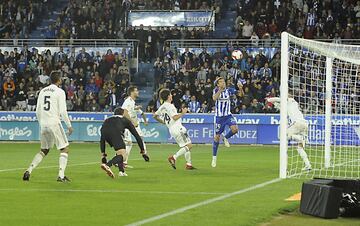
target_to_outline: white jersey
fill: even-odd
[[[178,115],[177,110],[174,105],[168,102],[164,102],[155,113],[155,115],[157,115],[161,117],[168,128],[171,135],[175,140],[177,144],[181,147],[183,147],[189,144],[191,144],[191,140],[187,133],[187,132],[186,128],[182,125],[181,120],[182,119],[175,120],[174,121],[173,116]]]
[[[306,122],[306,121],[303,114],[300,110],[299,105],[295,99],[293,98],[288,98],[287,105],[287,113],[289,120],[290,118],[291,123],[300,122]],[[278,97],[271,97],[273,98],[268,98],[267,101],[273,103],[280,103],[280,98]]]
[[[155,113],[155,115],[157,115],[161,117],[170,131],[173,131],[177,129],[175,128],[179,128],[182,127],[181,119],[175,120],[174,121],[173,116],[178,115],[176,107],[172,104],[168,102],[164,102]]]
[[[130,97],[127,97],[122,105],[122,108],[127,110],[132,122],[133,122],[134,125],[138,125],[139,124],[138,115],[139,114],[143,113],[142,112],[139,108],[139,110],[135,110],[136,104],[134,100]]]
[[[61,124],[61,119],[63,119],[66,124],[68,128],[71,127],[70,119],[69,119],[66,106],[66,98],[64,90],[60,88],[53,84],[42,89],[39,94],[37,102],[36,115],[38,119],[39,123],[41,127],[47,127]]]

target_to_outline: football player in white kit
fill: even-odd
[[[141,106],[137,106],[135,102],[139,95],[139,92],[136,86],[130,86],[127,91],[128,96],[125,100],[121,107],[124,111],[124,116],[130,120],[133,124],[141,138],[142,138],[144,147],[145,148],[145,152],[143,156],[145,161],[149,161],[148,157],[146,160],[145,156],[147,156],[146,146],[144,140],[138,117],[138,114],[141,114],[143,118],[145,127],[148,123],[145,115],[141,109]],[[132,167],[128,165],[128,161],[131,150],[133,145],[132,142],[132,135],[128,129],[126,129],[124,133],[124,139],[126,146],[126,157],[124,161],[124,167],[132,168]]]
[[[181,155],[185,155],[186,165],[186,169],[192,170],[196,168],[192,166],[191,159],[191,152],[192,144],[187,132],[186,128],[181,124],[181,118],[188,112],[188,108],[182,108],[182,113],[177,113],[177,109],[172,103],[172,96],[170,90],[166,89],[162,89],[159,95],[163,103],[159,108],[153,115],[154,119],[163,124],[167,126],[171,135],[176,141],[180,148],[178,152],[168,158],[169,162],[174,169],[176,169],[176,161]]]
[[[29,167],[25,172],[23,176],[23,181],[28,181],[32,172],[39,164],[49,151],[55,144],[58,150],[60,150],[59,165],[58,182],[70,182],[69,178],[65,176],[65,171],[68,159],[68,147],[69,145],[68,140],[60,120],[63,119],[68,129],[68,135],[70,135],[73,131],[70,120],[68,116],[66,105],[66,98],[64,90],[58,87],[62,84],[61,72],[55,71],[51,73],[50,78],[52,84],[42,89],[39,94],[37,102],[36,114],[40,127],[40,136],[41,148],[40,152],[36,154],[32,162]]]
[[[289,119],[291,123],[288,127],[287,134],[287,140],[295,140],[298,144],[297,150],[303,161],[306,166],[301,170],[308,171],[312,169],[311,163],[308,158],[308,156],[304,149],[308,133],[308,124],[300,110],[299,105],[295,99],[290,96],[290,93],[287,103],[287,114]],[[267,101],[273,103],[278,107],[280,106],[280,97],[273,97],[271,98],[267,98]]]

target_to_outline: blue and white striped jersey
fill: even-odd
[[[235,95],[236,91],[236,89],[232,88],[226,88],[220,95],[216,102],[215,103],[215,116],[218,117],[222,117],[226,116],[231,115],[231,110],[230,112],[231,106],[231,96]],[[217,93],[219,89],[217,87],[213,90],[213,94],[215,94]]]

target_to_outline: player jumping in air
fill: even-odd
[[[68,115],[66,105],[66,100],[65,91],[58,87],[62,84],[62,80],[60,72],[55,71],[51,73],[50,78],[52,84],[44,88],[40,91],[37,103],[36,114],[40,127],[40,136],[41,148],[40,152],[36,154],[32,162],[29,167],[25,172],[23,176],[23,181],[28,181],[32,172],[49,152],[49,151],[55,144],[58,150],[60,150],[59,165],[58,182],[70,182],[69,178],[64,175],[68,160],[68,147],[69,145],[68,140],[61,123],[61,118],[63,119],[68,129],[68,135],[70,135],[73,131]]]
[[[191,170],[196,169],[192,166],[191,159],[191,152],[192,144],[187,132],[186,128],[181,124],[181,118],[188,112],[188,108],[182,108],[182,113],[177,113],[177,109],[172,103],[172,96],[170,90],[166,89],[162,89],[160,93],[160,97],[163,103],[159,108],[154,114],[154,119],[163,124],[167,126],[171,135],[176,141],[180,148],[178,152],[168,158],[169,162],[174,169],[176,169],[176,161],[180,156],[184,155],[186,162],[186,169]]]
[[[143,134],[141,130],[140,125],[138,118],[138,114],[141,114],[143,118],[145,127],[147,124],[147,120],[144,113],[142,112],[141,107],[136,105],[135,101],[138,97],[139,96],[139,92],[136,86],[130,86],[127,91],[128,97],[127,97],[122,105],[122,109],[124,109],[124,116],[130,120],[132,122],[136,129],[138,133],[144,141],[143,137]],[[129,157],[132,147],[132,136],[129,130],[126,129],[124,135],[124,139],[126,146],[126,156],[124,160],[124,166],[127,167],[132,168],[126,164],[128,164],[128,162]],[[144,149],[146,154],[146,147],[145,142],[143,142]]]
[[[110,177],[114,178],[114,174],[110,167],[114,165],[119,168],[119,176],[127,176],[124,169],[123,162],[126,155],[125,144],[123,138],[125,129],[129,130],[132,135],[134,135],[139,146],[141,151],[140,152],[145,160],[145,161],[149,161],[149,157],[145,153],[145,149],[143,145],[143,142],[132,122],[123,116],[124,112],[123,108],[116,108],[114,111],[114,115],[106,119],[103,124],[101,130],[101,134],[100,147],[102,155],[102,162],[101,167]],[[107,162],[107,155],[105,151],[106,149],[106,142],[115,149],[116,155],[111,160]]]
[[[299,105],[295,99],[291,97],[289,97],[287,103],[287,114],[290,121],[290,125],[288,126],[287,135],[287,139],[290,140],[294,140],[298,142],[298,146],[297,150],[303,161],[305,165],[305,167],[301,170],[308,171],[312,169],[312,167],[308,158],[307,154],[304,149],[305,148],[306,138],[308,134],[308,124],[300,110]],[[273,98],[268,98],[267,101],[275,104],[280,105],[280,98],[278,97],[271,97]]]
[[[243,91],[240,83],[239,85],[239,91],[233,88],[226,88],[225,78],[220,77],[215,80],[215,85],[216,87],[213,91],[213,99],[215,102],[215,117],[216,115],[215,124],[215,133],[213,145],[213,154],[211,166],[216,168],[217,160],[217,153],[221,135],[224,131],[226,126],[230,128],[229,132],[223,137],[223,141],[226,147],[230,147],[228,139],[238,132],[238,127],[235,119],[230,112],[231,104],[230,97],[239,93],[240,95]]]

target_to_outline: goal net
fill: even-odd
[[[302,39],[283,32],[282,36],[281,51],[282,60],[281,64],[280,143],[280,178],[298,177],[347,178],[360,178],[360,54],[360,46],[350,45],[345,45]],[[292,98],[296,101],[306,120],[304,124],[289,122],[291,111],[289,102]]]

